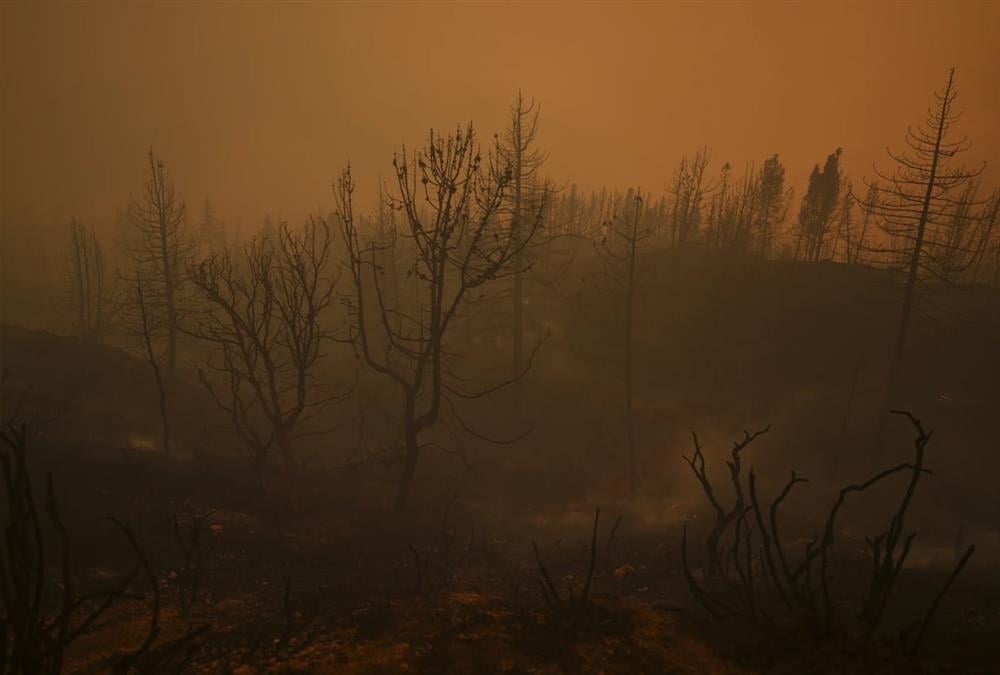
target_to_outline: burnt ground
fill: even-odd
[[[613,361],[618,335],[565,302],[533,300],[534,332],[552,331],[525,388],[531,433],[520,445],[496,449],[468,443],[468,468],[454,456],[430,451],[421,461],[410,507],[402,517],[388,512],[398,466],[381,466],[379,450],[393,443],[393,398],[381,382],[362,378],[357,388],[365,397],[371,453],[358,453],[353,400],[334,411],[339,431],[305,442],[292,511],[257,491],[239,443],[187,367],[172,381],[169,406],[178,448],[172,459],[157,449],[156,393],[146,365],[119,346],[89,344],[50,332],[0,325],[0,365],[13,373],[3,412],[23,399],[26,419],[43,430],[28,443],[35,480],[51,471],[73,542],[73,564],[80,591],[110,587],[134,565],[132,553],[107,515],[129,519],[160,580],[162,631],[150,656],[164,655],[188,629],[200,629],[188,672],[229,673],[311,672],[820,673],[999,673],[996,643],[1000,633],[1000,537],[995,506],[1000,444],[996,422],[1000,295],[983,289],[937,298],[963,321],[921,320],[914,329],[898,405],[916,413],[935,434],[926,459],[935,472],[921,482],[905,528],[919,533],[878,637],[869,641],[853,623],[870,571],[864,538],[884,530],[901,491],[899,480],[850,503],[841,519],[832,567],[838,623],[827,637],[807,618],[776,619],[777,624],[713,621],[690,596],[681,572],[682,525],[690,525],[692,563],[701,561],[708,509],[681,456],[690,451],[690,429],[700,433],[713,481],[724,481],[727,447],[747,427],[773,429],[747,456],[770,502],[793,468],[812,481],[791,497],[781,516],[786,542],[797,555],[821,526],[837,488],[912,456],[912,431],[903,423],[890,427],[891,453],[872,455],[870,433],[896,315],[891,287],[868,278],[873,271],[777,263],[657,260],[641,305],[646,316],[636,335],[636,433],[644,495],[635,503],[625,498],[620,392]],[[140,578],[132,588],[144,598],[119,603],[71,649],[67,672],[101,673],[145,637],[154,594]],[[591,610],[572,613],[553,611],[544,603],[531,543],[536,542],[559,590],[580,589],[587,567],[587,545],[595,506],[603,508]],[[211,512],[204,530],[204,591],[188,617],[177,615],[182,559],[171,521]],[[978,549],[936,614],[917,661],[902,657],[896,643],[900,629],[925,610],[970,542]],[[507,364],[502,326],[475,343],[483,358],[469,367],[504,374]],[[467,420],[491,434],[508,429],[503,400],[470,407]],[[329,381],[354,381],[353,358],[344,350],[328,355]],[[199,357],[185,342],[182,364]],[[622,521],[609,547],[610,529],[620,515]],[[445,428],[432,440],[455,441]]]
[[[399,672],[624,673],[996,673],[995,640],[1000,629],[1000,582],[984,568],[971,567],[944,602],[917,661],[904,658],[892,642],[893,630],[922,612],[947,575],[947,570],[907,570],[900,581],[885,636],[872,643],[844,627],[828,638],[807,620],[779,620],[779,626],[711,620],[691,599],[680,571],[680,525],[700,513],[694,505],[660,504],[654,517],[650,505],[603,504],[592,600],[587,611],[554,610],[545,604],[531,544],[534,540],[565,601],[571,587],[578,596],[586,572],[594,504],[565,505],[457,497],[430,480],[423,481],[409,513],[396,517],[385,509],[393,474],[369,469],[317,472],[304,477],[291,514],[260,497],[234,464],[171,460],[154,453],[67,451],[40,443],[32,458],[36,474],[51,469],[74,541],[74,560],[84,588],[106,586],[131,565],[129,549],[105,516],[112,514],[129,518],[160,579],[163,629],[152,654],[163,653],[190,628],[201,628],[187,673],[395,673]],[[152,592],[137,584],[145,599],[122,602],[71,649],[67,672],[102,673],[125,651],[136,648],[147,632]],[[203,592],[188,617],[178,615],[177,576],[182,560],[170,518],[210,512],[205,528]],[[863,589],[865,563],[849,553],[862,545],[847,538],[839,544],[835,576],[845,583],[841,612],[847,617]],[[807,522],[792,511],[790,538]]]

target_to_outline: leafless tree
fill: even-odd
[[[483,158],[471,125],[446,136],[431,132],[425,149],[410,153],[404,148],[393,160],[397,191],[388,201],[403,217],[401,236],[408,240],[407,284],[415,290],[415,301],[393,305],[386,290],[375,241],[362,241],[354,214],[352,197],[355,186],[349,166],[334,185],[351,286],[345,300],[351,315],[349,338],[359,359],[369,368],[393,381],[402,396],[403,468],[394,503],[395,511],[404,510],[422,448],[421,434],[440,421],[444,404],[466,431],[490,441],[467,426],[460,416],[453,400],[483,398],[523,376],[531,366],[531,358],[521,373],[496,385],[471,391],[457,371],[458,353],[447,344],[448,332],[471,293],[484,294],[489,283],[514,272],[513,262],[538,229],[538,223],[524,223],[515,233],[499,215],[513,177],[498,148]]]
[[[205,308],[196,314],[189,332],[212,347],[210,353],[198,369],[200,380],[219,407],[227,414],[253,459],[258,480],[263,485],[265,469],[273,447],[277,449],[282,465],[282,495],[289,501],[296,467],[295,439],[302,434],[302,425],[324,410],[335,398],[329,387],[317,379],[316,367],[323,355],[322,344],[333,336],[321,318],[333,300],[336,281],[331,269],[332,237],[328,225],[320,220],[311,220],[299,233],[282,224],[274,238],[255,237],[239,254],[232,251],[214,255],[190,269],[189,277]]]
[[[30,470],[27,448],[27,433],[24,425],[12,424],[0,429],[0,478],[5,486],[4,546],[0,548],[0,673],[7,675],[57,675],[64,670],[66,653],[73,643],[91,632],[116,602],[138,597],[127,589],[142,570],[153,588],[153,609],[149,629],[142,644],[113,664],[110,672],[128,674],[137,660],[146,655],[159,634],[159,587],[147,557],[129,526],[112,519],[123,530],[138,563],[114,587],[80,594],[74,572],[72,538],[55,493],[53,475],[46,474],[44,484],[44,498],[40,500],[34,495],[35,482]],[[165,672],[159,656],[146,672]],[[56,565],[50,565],[46,553],[54,549],[58,552]],[[189,639],[173,643],[178,646],[189,644],[196,635],[189,633]]]
[[[972,180],[966,185],[946,218],[944,227],[934,228],[926,243],[929,261],[933,269],[933,276],[950,284],[958,284],[970,274],[974,277],[975,265],[988,241],[997,218],[995,200],[991,198],[986,200],[980,199],[981,180]]]
[[[761,211],[761,193],[759,181],[755,167],[749,166],[741,183],[731,186],[727,210],[723,211],[723,217],[726,224],[726,242],[729,247],[735,250],[744,252],[752,250],[754,242],[754,224],[759,220]]]
[[[982,210],[980,219],[979,236],[970,266],[970,274],[972,281],[983,281],[983,272],[988,270],[992,263],[995,283],[1000,280],[1000,226],[1000,191],[996,191],[988,203]]]
[[[779,524],[779,509],[796,485],[808,482],[793,471],[766,513],[759,498],[757,475],[751,465],[745,491],[741,454],[753,440],[768,430],[744,435],[744,440],[733,444],[732,461],[727,461],[735,500],[732,509],[725,509],[709,478],[702,449],[694,433],[694,455],[685,459],[701,486],[716,518],[706,540],[708,561],[702,583],[695,579],[689,563],[686,526],[682,535],[681,554],[684,577],[692,594],[712,615],[733,617],[780,626],[773,612],[816,616],[827,635],[833,629],[839,608],[833,597],[833,570],[838,521],[846,504],[874,487],[902,475],[910,477],[884,532],[865,538],[871,554],[870,576],[857,617],[865,626],[868,638],[876,636],[917,533],[906,531],[909,512],[920,480],[933,472],[925,466],[925,452],[932,434],[924,429],[918,419],[906,411],[895,410],[890,413],[908,418],[916,431],[913,461],[897,463],[864,480],[840,488],[821,529],[804,547],[785,543]],[[969,546],[922,619],[917,619],[900,633],[901,646],[912,655],[918,650],[925,631],[942,600],[976,549]],[[735,530],[728,548],[719,544],[731,529]],[[752,546],[755,529],[761,543],[757,550]],[[739,582],[735,585],[728,570],[735,569]]]
[[[101,245],[92,226],[88,228],[74,218],[70,225],[70,247],[67,259],[67,304],[74,309],[76,331],[81,338],[92,340],[99,340],[107,327],[107,317],[110,301],[110,290],[106,282],[105,261]]]
[[[124,243],[132,259],[132,263],[144,279],[147,311],[161,316],[167,343],[167,372],[173,374],[176,364],[177,340],[184,289],[185,271],[194,247],[194,240],[187,236],[185,225],[185,205],[173,184],[162,160],[156,157],[151,148],[148,157],[148,169],[140,194],[131,196],[127,213],[131,229]]]
[[[158,406],[161,422],[162,444],[163,451],[168,454],[171,452],[171,439],[169,419],[167,404],[167,392],[159,362],[154,345],[156,341],[157,325],[149,312],[144,280],[141,273],[137,272],[135,290],[135,306],[138,312],[138,336],[141,341],[145,358],[152,371],[158,395]]]
[[[691,242],[697,234],[702,216],[701,212],[704,199],[714,188],[706,178],[705,173],[710,161],[710,153],[707,147],[695,153],[692,158],[682,157],[668,189],[671,199],[671,208],[669,216],[669,234],[671,246],[681,248]]]
[[[636,314],[635,305],[640,252],[652,234],[651,230],[642,226],[643,198],[640,191],[630,191],[631,212],[609,221],[605,237],[597,244],[596,249],[605,264],[605,282],[603,291],[613,296],[612,306],[621,308],[622,362],[624,382],[625,416],[628,457],[630,496],[635,497],[638,491],[639,477],[634,428],[633,382],[634,356],[633,334]]]
[[[576,613],[584,611],[590,608],[590,598],[593,581],[597,565],[598,549],[597,539],[600,515],[600,507],[596,507],[590,542],[587,571],[582,577],[583,584],[577,597],[572,586],[568,587],[565,597],[555,584],[536,543],[532,540],[532,547],[540,578],[540,587],[544,601],[549,609],[555,612],[566,613]],[[621,518],[619,517],[612,529],[611,540]]]
[[[875,169],[878,182],[869,183],[874,199],[862,205],[873,213],[892,240],[904,246],[900,250],[905,261],[905,282],[897,331],[887,376],[884,410],[895,393],[896,380],[902,361],[910,326],[918,280],[925,274],[934,269],[935,259],[941,260],[941,249],[928,243],[935,240],[937,230],[955,227],[956,208],[964,204],[961,192],[984,168],[971,169],[955,164],[955,158],[969,147],[967,139],[951,140],[950,134],[960,114],[955,108],[956,92],[952,68],[944,89],[935,93],[935,100],[923,125],[908,128],[905,137],[907,149],[900,153],[886,150],[894,165],[891,174]]]
[[[226,234],[225,223],[217,217],[212,201],[206,198],[203,203],[201,221],[198,225],[197,234],[197,242],[199,251],[206,255],[221,253],[226,249]]]
[[[777,154],[767,157],[759,171],[753,164],[747,167],[742,177],[737,177],[728,161],[722,166],[718,180],[711,192],[705,227],[706,245],[767,257],[773,251],[780,227],[785,220],[793,189],[785,186],[785,169]]]
[[[844,180],[844,188],[841,192],[839,208],[837,210],[837,220],[834,238],[830,246],[830,259],[835,261],[839,259],[848,264],[850,259],[855,237],[854,226],[854,199],[850,180]],[[843,255],[839,254],[843,251]]]
[[[732,211],[731,207],[733,184],[733,170],[729,162],[725,162],[721,168],[717,186],[713,194],[709,207],[707,235],[709,245],[716,248],[722,248],[727,245],[729,238],[730,220],[728,216]]]
[[[524,276],[527,266],[525,259],[522,230],[532,226],[538,209],[526,204],[544,198],[549,189],[548,183],[538,180],[538,173],[546,158],[546,154],[535,148],[538,129],[538,119],[541,106],[534,100],[526,101],[519,89],[515,103],[510,106],[507,125],[498,145],[500,156],[511,169],[511,184],[508,192],[512,246],[514,253],[512,259],[512,353],[511,376],[517,380],[513,385],[513,410],[515,422],[520,419],[523,398],[518,375],[524,368]]]
[[[865,260],[865,252],[870,248],[869,239],[872,227],[873,214],[876,210],[878,198],[878,184],[870,184],[864,198],[859,200],[852,190],[844,197],[846,203],[860,205],[861,215],[862,216],[860,226],[856,233],[850,226],[847,231],[847,246],[845,254],[845,262],[850,265],[855,264],[863,264]]]

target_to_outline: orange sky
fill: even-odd
[[[844,147],[848,169],[856,179],[888,143],[898,146],[907,123],[919,121],[934,89],[944,83],[948,66],[956,65],[965,132],[976,144],[970,160],[1000,156],[1000,2],[738,3],[307,3],[1,4],[0,27],[2,94],[0,129],[0,217],[7,228],[35,224],[63,225],[72,214],[101,226],[138,186],[148,145],[163,155],[195,217],[207,195],[225,220],[255,227],[265,211],[297,221],[318,207],[331,208],[330,181],[350,158],[362,191],[372,191],[378,173],[388,173],[394,147],[419,142],[427,129],[472,119],[486,135],[496,130],[517,87],[543,101],[541,144],[552,153],[547,170],[562,182],[662,190],[680,154],[710,145],[716,170],[725,159],[739,166],[778,151],[796,182],[838,145]]]

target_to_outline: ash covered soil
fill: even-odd
[[[681,527],[708,515],[696,503],[646,502],[602,505],[590,602],[583,609],[570,607],[582,592],[589,565],[595,504],[558,505],[487,498],[482,503],[427,480],[420,484],[419,497],[405,515],[396,516],[371,495],[389,494],[390,475],[374,469],[318,471],[307,478],[292,512],[284,512],[230,477],[239,467],[174,461],[152,453],[104,452],[97,456],[38,453],[36,466],[52,469],[73,535],[75,561],[84,587],[101,588],[131,566],[130,552],[104,514],[127,514],[159,578],[161,631],[149,656],[160,672],[223,673],[675,673],[997,673],[994,646],[1000,623],[1000,584],[986,566],[972,566],[947,597],[932,626],[919,659],[906,659],[892,643],[892,631],[873,643],[847,627],[828,636],[806,617],[754,622],[713,620],[691,597],[683,577],[680,556]],[[153,599],[152,589],[135,584],[143,598],[122,601],[70,649],[67,671],[99,674],[147,636]],[[198,597],[187,616],[181,616],[179,597],[184,561],[172,520],[177,515],[184,533],[192,515],[205,515]],[[922,612],[951,570],[943,567],[906,570],[900,580],[888,626]],[[865,570],[861,543],[844,536],[836,575],[861,587]],[[533,541],[560,595],[561,607],[546,603]],[[848,617],[857,600],[846,590],[837,610]],[[790,538],[795,540],[798,514],[789,514]]]

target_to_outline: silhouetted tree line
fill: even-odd
[[[484,149],[471,125],[451,134],[432,132],[422,149],[402,149],[393,157],[391,181],[375,185],[376,207],[367,213],[356,212],[354,177],[349,168],[334,183],[336,209],[297,226],[266,216],[256,231],[229,230],[206,199],[195,226],[163,160],[150,150],[144,179],[113,223],[118,246],[110,255],[91,227],[72,221],[64,299],[79,335],[88,339],[125,339],[148,361],[159,391],[164,450],[170,450],[169,401],[180,341],[185,340],[200,379],[241,440],[263,485],[272,461],[280,462],[283,490],[288,493],[297,465],[296,439],[319,428],[351,374],[319,374],[329,347],[349,344],[362,371],[382,377],[398,390],[398,408],[387,413],[398,425],[398,435],[378,454],[403,466],[395,504],[402,509],[422,451],[440,442],[431,430],[445,423],[476,439],[509,442],[472,428],[463,415],[461,402],[509,391],[514,429],[524,428],[522,381],[549,326],[532,308],[547,302],[566,302],[557,282],[579,255],[596,250],[607,266],[603,291],[614,295],[623,315],[613,321],[621,330],[625,411],[623,435],[631,492],[640,483],[633,439],[631,337],[636,285],[647,252],[660,249],[681,256],[694,249],[812,264],[840,264],[890,270],[901,283],[900,322],[886,378],[886,409],[893,393],[916,303],[928,287],[1000,283],[1000,194],[983,186],[980,168],[968,169],[958,163],[969,142],[953,139],[955,90],[953,72],[921,125],[907,130],[904,152],[889,151],[890,169],[879,168],[858,193],[843,169],[844,150],[837,148],[813,168],[798,204],[778,153],[739,169],[727,162],[718,165],[707,146],[685,156],[668,172],[663,193],[602,189],[585,192],[575,184],[561,186],[543,173],[547,154],[540,148],[541,106],[518,92],[503,130]],[[490,382],[469,382],[468,352],[482,351],[488,340],[510,353],[510,368]],[[361,429],[362,442],[386,445]]]

